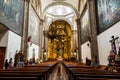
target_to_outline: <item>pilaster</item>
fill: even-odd
[[[81,55],[82,57],[81,50],[81,44],[80,31],[80,19],[75,20],[77,21],[77,27],[78,39],[78,54],[77,52],[78,59],[78,63],[82,62],[81,61]]]
[[[96,17],[95,4],[95,0],[88,0],[88,4],[89,14],[90,28],[91,35],[89,36],[91,40],[91,55],[92,65],[95,66],[97,64],[99,64],[99,60],[98,47],[97,38],[97,34],[96,21]]]
[[[42,44],[43,40],[42,42],[43,39],[42,39],[44,35],[43,34],[43,22],[45,21],[41,20],[40,23],[40,44],[39,51],[40,49],[39,54],[39,58],[42,59],[42,52],[43,54],[42,49]]]
[[[29,2],[30,4],[30,0],[24,0],[24,16],[23,29],[23,34],[21,44],[21,49],[25,57],[26,60],[27,58],[27,54],[28,50],[27,52],[28,44],[28,33],[29,19],[29,4],[30,6]]]

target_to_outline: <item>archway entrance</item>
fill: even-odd
[[[53,60],[59,57],[60,57],[66,60],[70,60],[72,52],[72,36],[71,27],[67,22],[63,21],[56,21],[52,23],[49,28],[48,33],[48,59]]]

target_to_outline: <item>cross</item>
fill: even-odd
[[[116,39],[113,35],[111,38],[113,39],[109,41],[111,42],[111,47],[115,54],[117,54],[116,46],[115,41],[120,37],[116,37]]]

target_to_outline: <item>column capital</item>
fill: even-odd
[[[77,30],[72,30],[72,32],[73,34],[77,33]]]
[[[42,22],[44,22],[44,20],[42,19],[39,20]]]

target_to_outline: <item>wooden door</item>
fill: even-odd
[[[0,69],[3,69],[4,61],[5,57],[6,47],[0,47]]]

